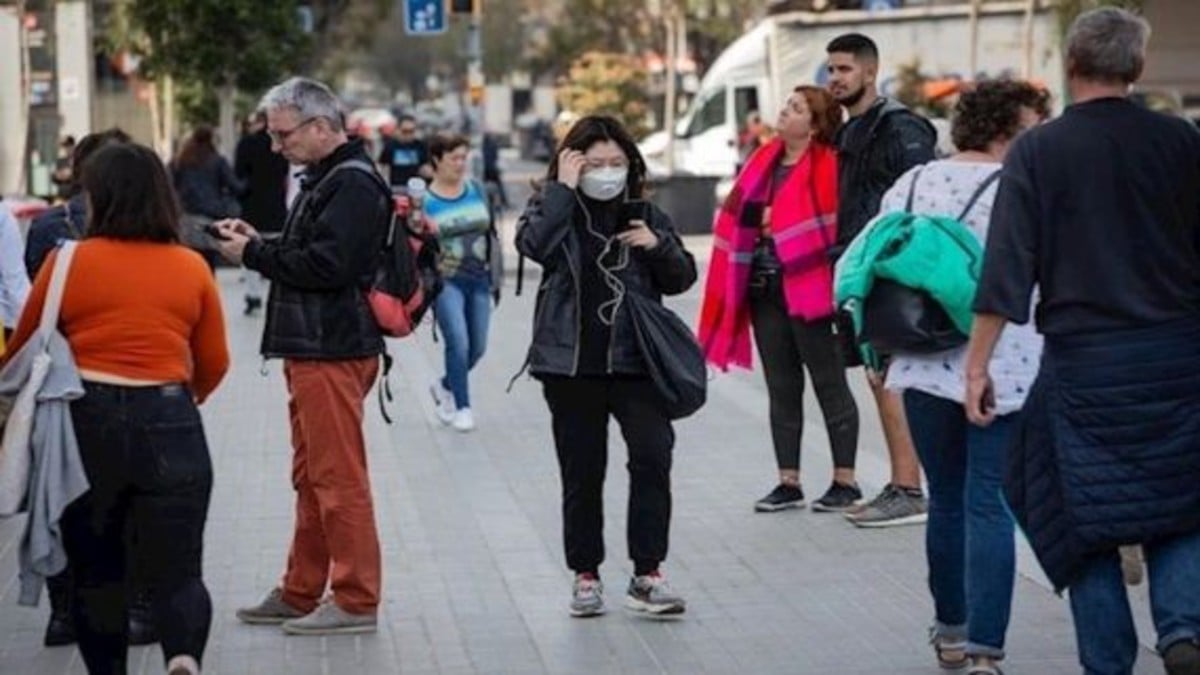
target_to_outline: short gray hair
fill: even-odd
[[[1090,11],[1079,16],[1068,30],[1066,55],[1073,74],[1081,78],[1105,82],[1131,84],[1139,79],[1143,71],[1146,49],[1151,30],[1147,20],[1123,9],[1108,7]]]
[[[271,88],[263,97],[258,108],[264,111],[284,109],[291,109],[297,112],[302,119],[322,118],[328,120],[335,131],[344,130],[344,113],[340,101],[328,86],[316,80],[300,77],[293,77]]]

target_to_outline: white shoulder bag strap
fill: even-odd
[[[62,299],[68,274],[77,243],[73,241],[66,241],[61,246],[56,257],[49,287],[40,318],[39,331],[50,333],[56,329],[59,317]]]

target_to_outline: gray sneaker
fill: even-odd
[[[581,618],[597,616],[604,614],[605,610],[603,598],[603,586],[600,580],[593,575],[584,573],[576,575],[573,587],[573,593],[569,611],[571,616]]]
[[[281,588],[274,588],[261,603],[255,606],[238,609],[236,613],[237,618],[244,623],[258,625],[276,625],[281,624],[288,620],[303,617],[304,613],[300,610],[294,608],[283,601]]]
[[[648,575],[633,577],[630,582],[625,600],[625,607],[633,611],[660,616],[667,615],[676,615],[684,613],[686,609],[686,602],[672,590],[664,576],[659,572],[655,572]]]
[[[859,511],[846,513],[845,517],[858,527],[869,528],[878,528],[926,523],[927,519],[927,502],[923,495],[913,494],[903,488],[889,484],[869,503]]]
[[[331,601],[324,601],[314,611],[303,617],[287,621],[282,624],[283,631],[288,634],[310,636],[373,633],[377,630],[377,617],[375,613],[365,614],[354,614],[344,611]]]

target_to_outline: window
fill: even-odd
[[[721,89],[710,93],[708,98],[703,99],[689,126],[686,136],[693,137],[713,128],[723,125],[726,120],[726,110],[725,91]]]

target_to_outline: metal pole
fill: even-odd
[[[970,43],[968,77],[972,80],[976,79],[978,75],[978,53],[980,4],[982,0],[971,0],[969,20]]]
[[[1034,17],[1037,6],[1037,0],[1028,0],[1024,18],[1023,41],[1024,60],[1023,69],[1023,77],[1027,80],[1032,79],[1033,69]]]
[[[468,103],[471,146],[477,152],[476,160],[471,168],[475,178],[482,181],[483,169],[482,154],[483,146],[484,116],[483,95],[476,97],[475,92],[482,92],[485,83],[482,62],[482,23],[481,0],[476,0],[473,5],[467,36],[468,76]]]
[[[674,14],[676,3],[672,0],[664,2],[664,23],[666,30],[666,61],[664,70],[666,79],[664,122],[665,130],[668,135],[665,153],[665,168],[669,176],[675,173],[675,162],[674,151],[675,147],[676,95],[676,83],[677,69],[676,65],[678,42],[676,34],[677,26]]]

